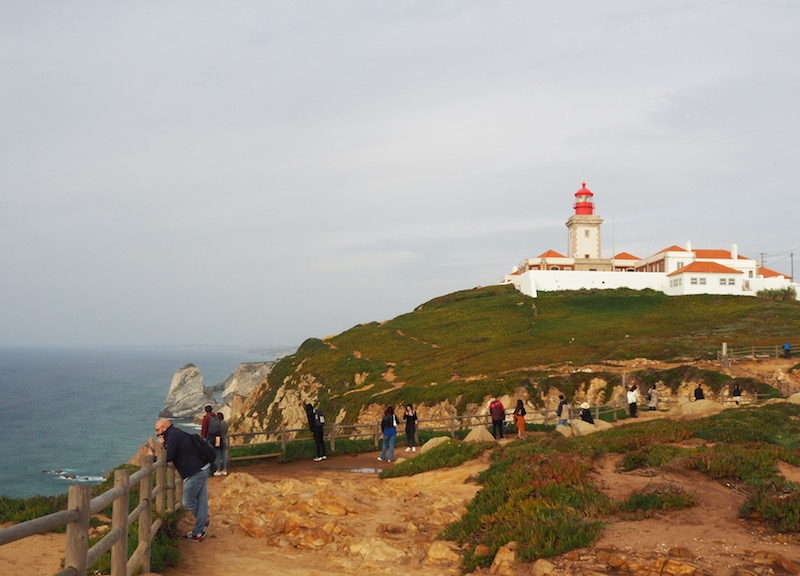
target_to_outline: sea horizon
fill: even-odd
[[[217,345],[6,345],[0,346],[0,387],[9,421],[7,439],[10,449],[0,473],[0,496],[23,498],[66,493],[69,485],[75,482],[97,483],[115,467],[128,461],[152,434],[153,425],[163,407],[175,372],[187,364],[195,364],[203,375],[204,387],[214,387],[231,375],[239,364],[274,360],[294,352],[297,346]]]

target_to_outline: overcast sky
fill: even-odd
[[[604,219],[604,257],[624,250],[642,258],[673,244],[722,249],[738,244],[740,253],[788,275],[792,271],[791,252],[800,257],[797,181],[800,85],[797,1],[380,1],[9,2],[0,2],[0,344],[298,344],[306,338],[335,334],[363,322],[388,320],[442,294],[497,282],[521,260],[551,249],[567,253],[565,224],[582,179],[595,194],[597,211]]]

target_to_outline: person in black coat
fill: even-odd
[[[315,443],[316,455],[314,461],[326,460],[326,456],[324,440],[324,417],[320,411],[313,408],[312,404],[308,403],[305,406],[309,427]]]
[[[407,444],[405,452],[415,452],[417,444],[416,436],[417,430],[417,422],[418,418],[412,404],[406,404],[405,411],[403,417],[405,424],[405,432]]]
[[[166,418],[161,418],[155,424],[155,432],[166,451],[166,462],[172,462],[183,479],[183,488],[182,505],[195,516],[195,523],[192,530],[183,536],[190,541],[199,542],[205,538],[210,522],[208,503],[208,491],[207,482],[211,469],[211,465],[203,461],[189,434],[173,426],[171,421]]]

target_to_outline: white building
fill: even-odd
[[[623,251],[607,260],[602,257],[601,234],[602,219],[594,213],[593,193],[584,184],[575,194],[574,214],[566,221],[568,232],[568,256],[549,250],[536,257],[523,260],[511,273],[503,278],[502,283],[510,283],[523,293],[535,297],[538,291],[626,288],[639,289],[650,288],[671,295],[707,294],[754,295],[760,290],[794,288],[800,300],[800,285],[793,283],[790,277],[757,265],[756,261],[739,254],[737,245],[732,245],[730,250],[708,249],[693,249],[690,242],[683,248],[674,245],[643,259]]]

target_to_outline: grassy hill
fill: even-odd
[[[326,340],[307,339],[294,354],[279,361],[269,376],[269,385],[260,391],[255,410],[264,409],[272,402],[279,385],[315,381],[322,406],[331,413],[376,403],[436,403],[447,399],[459,405],[480,401],[486,394],[510,392],[520,386],[543,388],[559,377],[561,389],[573,389],[581,374],[557,375],[556,366],[593,364],[643,357],[660,360],[714,359],[723,341],[738,346],[781,344],[797,332],[800,327],[800,303],[730,296],[700,296],[668,297],[661,292],[624,290],[544,292],[536,300],[523,295],[510,286],[493,286],[454,293],[434,299],[388,322],[359,325]]]

